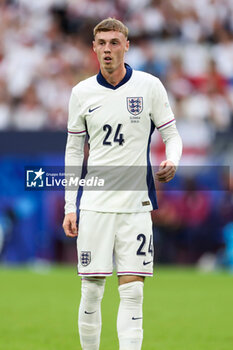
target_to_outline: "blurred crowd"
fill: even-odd
[[[191,1],[177,0],[44,0],[37,1],[25,0],[0,0],[0,130],[65,130],[67,122],[67,109],[71,88],[81,80],[98,72],[98,63],[91,47],[93,26],[102,19],[111,16],[120,19],[129,27],[131,47],[126,60],[133,68],[146,71],[160,78],[167,88],[172,107],[176,117],[179,130],[184,143],[184,153],[189,161],[193,157],[203,159],[207,155],[232,149],[233,115],[233,0],[195,0]],[[154,140],[155,149],[160,149],[161,140]],[[230,151],[224,153],[225,158],[229,157]]]

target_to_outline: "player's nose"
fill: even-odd
[[[110,47],[110,46],[107,42],[104,49],[104,53],[108,53],[111,52]]]

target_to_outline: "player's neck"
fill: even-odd
[[[118,85],[124,77],[126,73],[126,69],[124,65],[124,64],[120,66],[113,72],[108,72],[105,70],[101,68],[101,72],[103,76],[109,84],[113,85],[114,86]]]

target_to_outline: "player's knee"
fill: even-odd
[[[121,300],[126,302],[137,303],[141,304],[143,300],[143,282],[139,281],[134,281],[136,282],[132,282],[124,284],[120,286],[119,287],[119,292]]]
[[[86,299],[94,301],[97,300],[102,300],[103,295],[104,291],[105,283],[105,279],[95,278],[86,278],[82,279],[82,297]]]

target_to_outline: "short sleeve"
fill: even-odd
[[[152,107],[151,118],[155,125],[158,130],[160,130],[166,127],[175,123],[175,119],[169,103],[167,93],[163,85],[159,79],[156,79],[156,80],[153,86]]]
[[[84,135],[86,134],[86,130],[85,119],[83,115],[81,106],[77,97],[73,90],[72,91],[71,96],[69,102],[69,108],[68,127],[68,134],[75,135]]]

